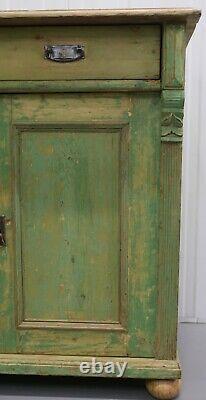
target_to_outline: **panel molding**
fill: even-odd
[[[16,251],[16,263],[17,267],[16,278],[17,283],[16,296],[16,323],[18,328],[23,329],[47,329],[88,330],[115,331],[125,331],[127,323],[126,317],[127,311],[127,217],[125,218],[127,211],[127,194],[128,164],[128,153],[127,149],[128,143],[128,135],[129,127],[128,123],[122,124],[104,121],[104,123],[99,122],[91,123],[86,122],[76,123],[36,123],[12,124],[13,134],[13,138],[12,142],[13,148],[13,157],[14,161],[13,168],[13,174],[15,178],[14,199],[14,213],[17,217],[15,222],[16,242],[21,235],[21,210],[19,190],[20,184],[19,180],[20,168],[20,151],[22,134],[26,135],[30,132],[38,131],[43,134],[49,130],[54,132],[59,131],[86,132],[95,133],[120,132],[120,151],[119,155],[120,169],[120,185],[121,189],[120,202],[120,212],[122,216],[120,219],[120,267],[119,296],[119,321],[99,321],[39,320],[25,317],[24,308],[25,297],[24,296],[24,283],[23,276],[25,267],[22,263],[22,245],[20,240],[20,246]]]
[[[76,322],[54,321],[49,321],[29,320],[25,320],[21,322],[20,322],[18,326],[18,328],[29,329],[64,329],[73,330],[71,329],[78,330],[88,330],[121,331],[126,331],[126,328],[120,323],[105,323],[97,322],[95,323],[94,321],[90,322],[88,321],[84,323],[82,322]]]

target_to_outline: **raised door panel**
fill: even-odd
[[[121,226],[120,211],[123,186],[121,180],[123,166],[120,162],[122,143],[124,139],[124,134],[121,129],[84,127],[63,127],[55,125],[55,127],[28,127],[22,131],[17,129],[16,136],[18,143],[18,155],[19,185],[17,195],[19,194],[20,229],[18,235],[21,246],[21,273],[23,284],[23,306],[22,315],[23,321],[30,321],[34,327],[37,321],[51,322],[83,322],[100,324],[105,323],[118,324],[120,309],[120,262]]]
[[[159,123],[160,103],[159,94],[120,95],[116,94],[53,94],[49,95],[1,95],[1,158],[4,162],[4,179],[1,185],[1,196],[2,212],[7,218],[7,247],[1,250],[2,301],[0,307],[2,325],[0,351],[6,353],[105,355],[153,357],[155,350],[158,251],[158,213]]]

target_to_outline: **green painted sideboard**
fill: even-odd
[[[1,47],[0,70],[0,161],[1,165],[0,200],[0,374],[84,375],[79,363],[90,363],[92,359],[105,363],[127,363],[123,377],[146,379],[149,392],[158,398],[170,399],[179,393],[180,371],[176,349],[179,246],[180,189],[183,124],[185,47],[200,16],[200,11],[189,9],[133,9],[129,10],[83,10],[36,12],[0,12],[0,39]],[[109,373],[105,369],[100,373],[91,371],[84,376],[117,376],[117,369]]]

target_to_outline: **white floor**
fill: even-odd
[[[19,376],[10,376],[2,375],[0,378],[0,400],[21,400],[72,399],[78,400],[95,399],[100,400],[107,399],[124,400],[128,399],[143,400],[147,400],[152,399],[145,390],[143,382],[134,380],[96,379],[60,378],[54,378]],[[206,324],[181,324],[179,338],[179,347],[183,373],[183,387],[179,400],[206,400]]]

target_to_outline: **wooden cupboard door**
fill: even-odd
[[[160,103],[159,94],[61,94],[33,95],[2,95],[0,104],[1,124],[1,159],[3,175],[1,193],[1,214],[6,214],[6,247],[1,249],[1,343],[1,352],[13,353],[87,355],[104,355],[153,357],[155,349],[158,241],[158,211],[159,121]]]

